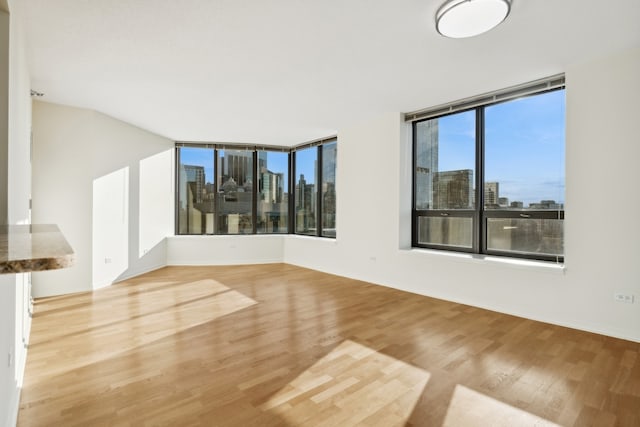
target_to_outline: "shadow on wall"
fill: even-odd
[[[167,150],[142,159],[139,163],[121,168],[93,180],[92,229],[92,283],[94,289],[99,288],[129,277],[164,266],[166,262],[166,250],[164,238],[171,233],[172,217],[172,176],[171,172],[172,158],[172,150]]]

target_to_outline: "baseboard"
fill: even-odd
[[[26,367],[26,361],[28,348],[25,348],[23,355],[20,359],[15,361],[18,365],[18,371],[19,373],[17,382],[15,384],[16,386],[12,394],[12,397],[8,406],[9,410],[5,422],[7,427],[16,427],[18,418],[20,404],[20,400],[25,369]]]
[[[20,398],[22,387],[17,387],[14,393],[13,392],[14,396],[10,405],[10,411],[7,418],[6,423],[6,427],[15,427],[17,424],[18,414],[19,412]]]
[[[284,263],[284,260],[281,258],[270,258],[268,259],[253,259],[249,260],[245,259],[229,260],[224,260],[224,262],[216,263],[204,261],[200,262],[201,261],[190,262],[192,261],[184,262],[171,262],[166,266],[213,266],[236,265],[265,264],[271,264]]]

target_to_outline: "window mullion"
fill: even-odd
[[[474,251],[478,253],[486,253],[486,228],[484,222],[484,159],[484,107],[478,107],[476,110],[476,156],[475,203],[474,228],[475,232],[473,236],[474,240]]]
[[[252,234],[257,234],[257,221],[258,195],[257,197],[258,189],[258,183],[259,177],[258,172],[258,152],[254,149],[252,154],[253,162],[252,193]]]
[[[180,220],[180,212],[179,208],[180,204],[180,192],[179,194],[181,183],[179,178],[180,176],[180,157],[180,148],[176,145],[175,152],[175,190],[174,194],[175,200],[174,205],[175,217],[174,221],[175,231],[175,235],[181,234],[179,226]]]
[[[296,203],[295,178],[295,152],[290,152],[288,160],[289,164],[289,181],[288,185],[289,197],[289,203],[288,210],[289,208],[288,229],[288,234],[295,234],[295,224],[296,214],[295,209]]]
[[[219,204],[218,200],[219,196],[218,187],[219,189],[218,162],[218,157],[219,153],[218,149],[214,149],[213,159],[214,195],[214,200],[213,230],[212,230],[213,234],[219,234],[219,226],[218,222],[219,214]]]
[[[316,176],[316,234],[318,237],[322,236],[322,182],[323,158],[322,145],[318,145],[317,150],[317,164],[318,164]]]
[[[411,220],[411,243],[412,247],[418,246],[418,219],[416,207],[416,202],[417,182],[416,178],[417,164],[417,139],[416,122],[412,122],[412,158],[411,162],[412,168],[412,188],[411,213],[412,211]]]

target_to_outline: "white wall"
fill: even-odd
[[[129,168],[124,167],[94,180],[92,190],[93,201],[92,208],[92,281],[94,288],[106,286],[110,284],[119,277],[122,272],[128,270],[129,251]]]
[[[174,142],[93,111],[42,102],[33,102],[33,223],[57,223],[75,251],[76,263],[72,268],[32,274],[34,296],[43,296],[90,290],[132,276],[164,266],[166,262],[166,245],[164,237],[173,233],[173,158]]]
[[[30,224],[31,172],[31,113],[30,80],[26,55],[26,42],[22,28],[22,20],[18,21],[21,13],[16,2],[12,2],[11,35],[10,65],[9,112],[9,138],[8,163],[9,167],[8,182],[8,223],[13,224]],[[22,382],[27,353],[25,345],[29,340],[31,318],[29,313],[30,301],[31,273],[15,274],[15,333],[14,340],[15,350],[14,370],[17,386],[22,388]],[[17,416],[19,398],[17,394],[11,417],[12,422]]]
[[[0,421],[1,425],[8,425],[8,418],[11,400],[16,392],[16,387],[11,370],[12,366],[7,364],[4,358],[14,354],[15,315],[16,309],[14,301],[15,295],[15,277],[10,276],[0,276]],[[8,98],[9,75],[9,42],[10,20],[9,14],[5,10],[0,10],[0,126],[0,224],[6,223],[7,201],[7,179],[8,169],[7,165],[8,137],[8,103],[3,101]]]
[[[92,133],[92,112],[61,107],[35,101],[33,105],[32,130],[33,135],[32,216],[33,223],[48,223],[57,224],[75,252],[75,266],[66,269],[32,274],[34,296],[52,295],[57,293],[78,292],[92,289],[92,272],[91,268],[92,254],[92,223],[91,225],[93,166]]]
[[[632,213],[640,211],[640,169],[637,165],[640,154],[636,127],[639,113],[637,97],[640,92],[640,48],[567,69],[567,131],[565,268],[534,262],[521,262],[409,249],[411,170],[408,130],[399,113],[389,113],[339,131],[337,194],[338,238],[335,242],[294,237],[285,238],[285,262],[381,284],[405,290],[530,318],[633,340],[640,341],[640,225]],[[615,291],[635,294],[636,304],[615,303],[612,298]]]
[[[284,239],[289,236],[277,235],[243,235],[239,236],[175,236],[167,238],[167,265],[228,265],[272,263],[283,262],[284,246]]]
[[[8,12],[0,8],[0,166],[0,224],[7,224],[7,217],[8,205],[7,200],[8,178],[7,166],[8,160],[8,103],[9,81],[9,63],[10,17]]]
[[[9,20],[3,20],[0,26],[5,26],[0,32],[4,34],[9,23],[9,50],[2,55],[1,62],[8,65],[8,75],[0,75],[1,84],[8,84],[7,109],[7,128],[0,131],[4,133],[6,138],[6,157],[1,164],[7,180],[4,184],[6,206],[5,217],[9,224],[24,224],[29,222],[30,177],[31,173],[30,153],[31,102],[29,94],[30,84],[25,52],[25,43],[20,18],[19,2],[12,0]],[[30,327],[30,318],[28,314],[29,286],[30,274],[7,274],[0,277],[0,425],[15,426],[19,402],[19,390],[22,384],[26,354],[24,343],[28,338]]]

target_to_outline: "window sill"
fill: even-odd
[[[173,236],[169,236],[169,238],[176,239],[208,239],[215,238],[219,239],[230,238],[242,238],[246,237],[263,238],[267,238],[289,236],[285,233],[280,234],[276,233],[262,233],[260,234],[174,234]]]
[[[557,274],[565,274],[566,269],[565,264],[560,264],[548,261],[533,260],[518,258],[504,257],[489,255],[474,254],[450,251],[446,251],[418,248],[407,248],[405,249],[400,249],[400,253],[405,253],[417,256],[429,256],[440,257],[457,262],[472,263],[488,265],[503,265],[512,268],[542,271]]]
[[[310,235],[283,233],[262,233],[258,234],[184,234],[168,236],[172,239],[216,239],[235,238],[239,237],[242,238],[246,237],[261,238],[265,239],[270,238],[279,238],[292,239],[309,240],[322,241],[335,244],[337,241],[337,237],[316,236]]]

